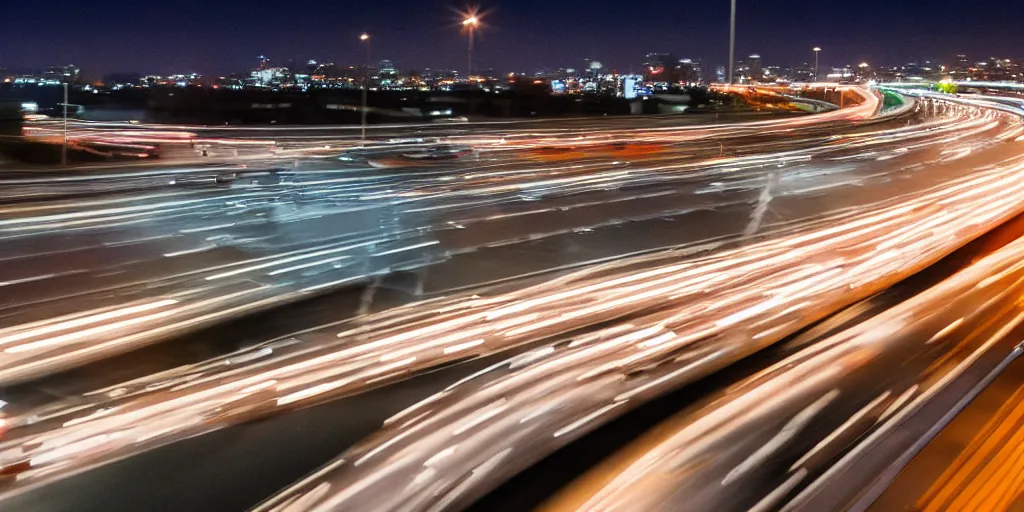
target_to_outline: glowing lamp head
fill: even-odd
[[[370,36],[368,35],[370,34],[364,33],[359,36],[360,41],[365,41],[369,40]]]
[[[470,27],[474,27],[478,25],[479,21],[478,17],[474,15],[469,17],[464,20],[463,19],[462,25],[465,26]]]
[[[814,47],[813,50],[815,52],[819,52],[823,50],[819,47]]]

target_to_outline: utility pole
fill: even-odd
[[[730,31],[729,56],[728,69],[727,83],[731,85],[734,79],[735,53],[735,38],[736,16],[736,0],[731,0]]]
[[[364,70],[364,78],[362,90],[361,127],[361,140],[365,141],[366,137],[368,92],[369,84],[369,74],[371,54],[370,37],[367,33],[360,34],[360,40],[364,42],[366,46],[366,56]]]
[[[67,166],[68,133],[68,103],[69,99],[68,92],[68,83],[64,81],[63,86],[63,142],[61,162],[61,166]]]
[[[467,83],[472,75],[473,50],[474,30],[479,24],[479,19],[474,13],[462,21],[462,25],[467,29],[468,34]]]
[[[815,82],[819,82],[819,55],[822,50],[820,47],[814,47],[813,49],[815,57],[815,63],[814,78]]]

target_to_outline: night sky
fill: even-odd
[[[389,58],[403,71],[427,67],[464,69],[466,58],[466,38],[458,31],[456,10],[467,5],[430,0],[301,0],[296,2],[219,0],[202,1],[54,1],[6,3],[0,20],[0,67],[41,67],[62,63],[75,63],[92,79],[111,72],[169,73],[194,71],[212,75],[252,69],[261,53],[278,63],[303,63],[310,58],[356,64],[364,59],[357,38],[363,30],[373,34],[373,60]],[[760,53],[765,64],[791,65],[812,59],[811,47],[823,46],[822,64],[891,64],[927,58],[949,61],[953,54],[966,52],[973,61],[989,56],[1024,57],[1024,0],[865,0],[840,3],[827,0],[739,0],[737,56]],[[487,26],[479,30],[474,68],[530,72],[540,67],[582,67],[585,57],[601,61],[607,68],[625,72],[642,62],[643,53],[655,51],[703,59],[706,71],[726,62],[729,0],[653,2],[614,0],[571,1],[507,0],[481,4]]]

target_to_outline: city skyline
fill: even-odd
[[[247,68],[211,72],[200,72],[194,67],[153,71],[148,68],[143,70],[119,70],[99,75],[72,63],[65,63],[6,66],[0,62],[0,72],[6,72],[8,77],[17,76],[37,76],[68,67],[77,69],[76,79],[88,82],[101,82],[113,77],[132,75],[140,77],[156,77],[189,76],[205,79],[246,76],[264,67],[276,69],[288,69],[297,73],[306,73],[313,66],[326,65],[338,70],[347,70],[358,73],[364,64],[332,61],[328,60],[295,58],[281,61],[260,54]],[[601,63],[602,74],[644,74],[646,68],[643,61],[655,54],[677,57],[678,65],[693,62],[703,69],[704,79],[711,80],[716,70],[724,72],[725,62],[715,62],[686,55],[678,55],[667,52],[650,52],[645,55],[638,55],[630,65],[616,67],[604,65],[601,59],[586,59],[557,66],[534,65],[512,70],[474,67],[474,75],[497,77],[517,75],[524,76],[543,76],[574,71],[583,74],[590,63]],[[894,71],[909,66],[930,66],[938,70],[963,68],[966,60],[969,66],[979,65],[982,69],[993,62],[1005,60],[1020,66],[1021,57],[1014,58],[1005,52],[995,51],[988,54],[969,55],[959,54],[935,58],[911,59],[904,62],[893,61],[868,63],[859,61],[839,62],[820,61],[822,71],[868,66],[873,69]],[[445,74],[464,75],[464,71],[456,67],[437,67],[404,65],[385,56],[373,60],[370,65],[371,69],[377,69],[382,62],[387,62],[399,74],[405,76],[411,74]],[[764,68],[798,69],[815,67],[813,58],[789,62],[763,61]],[[764,59],[759,53],[748,56],[737,56],[737,67],[747,66],[751,58]]]
[[[391,59],[403,69],[465,68],[465,35],[458,30],[459,6],[392,0],[369,5],[339,6],[322,2],[307,3],[304,11],[288,11],[261,1],[194,8],[155,1],[141,6],[110,1],[77,7],[75,17],[49,16],[62,2],[4,19],[6,37],[0,44],[0,67],[36,67],[69,62],[80,66],[90,79],[117,72],[165,73],[191,71],[213,76],[252,68],[257,55],[269,55],[274,61],[303,63],[310,58],[341,63],[360,63],[359,33],[373,33],[373,57]],[[870,0],[856,4],[868,14],[848,13],[838,17],[828,5],[800,0],[780,9],[753,2],[739,2],[737,54],[760,53],[767,62],[791,65],[811,60],[811,47],[823,46],[823,65],[870,61],[881,65],[929,58],[939,60],[964,52],[979,60],[1013,49],[1013,23],[1001,27],[995,20],[1024,19],[1024,4],[981,0],[970,10],[949,16],[956,4],[948,0],[903,2],[899,5]],[[530,72],[539,67],[552,68],[579,65],[586,57],[603,61],[606,68],[626,72],[647,52],[666,51],[704,61],[706,67],[726,63],[728,2],[708,3],[698,7],[675,5],[640,7],[602,1],[551,4],[531,1],[481,5],[485,25],[477,34],[474,60],[477,69]],[[849,16],[862,16],[851,31]],[[987,19],[992,28],[976,35]]]

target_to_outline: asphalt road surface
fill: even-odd
[[[956,193],[957,184],[1018,173],[1020,119],[981,105],[924,100],[882,115],[876,107],[810,116],[721,118],[709,126],[668,118],[463,126],[382,132],[368,145],[323,128],[306,133],[273,129],[258,136],[275,142],[276,152],[230,155],[200,166],[133,165],[75,171],[19,172],[1,176],[0,257],[0,335],[8,348],[0,359],[7,431],[0,461],[11,481],[5,505],[15,510],[243,510],[259,503],[374,433],[386,419],[477,372],[542,345],[554,335],[530,337],[496,350],[436,359],[430,365],[335,400],[318,399],[285,414],[270,414],[255,406],[240,415],[204,412],[202,422],[215,427],[172,434],[193,421],[186,416],[164,419],[170,438],[144,450],[83,451],[80,458],[99,456],[87,469],[70,460],[26,471],[18,456],[38,432],[55,427],[43,411],[82,409],[96,415],[63,422],[60,431],[120,409],[97,401],[94,391],[189,365],[260,348],[265,341],[287,336],[320,348],[353,318],[370,334],[392,328],[387,319],[458,297],[499,298],[630,258],[687,261],[820,233],[865,214],[905,205],[931,193]],[[685,406],[780,359],[782,353],[768,350],[677,392],[657,398],[586,436],[491,492],[478,506],[483,510],[514,509],[540,501],[620,446]],[[923,276],[871,300],[869,310],[883,309],[949,274],[965,257],[952,256]],[[202,136],[220,148],[258,140],[251,132],[217,131]],[[936,261],[970,240],[937,236],[923,251]],[[615,320],[601,317],[570,332],[591,332]],[[157,382],[140,391],[140,400],[162,400]],[[469,148],[470,154],[438,158],[429,151]],[[1002,221],[1018,213],[1009,206],[997,214]],[[65,455],[53,452],[39,460],[58,460]]]

